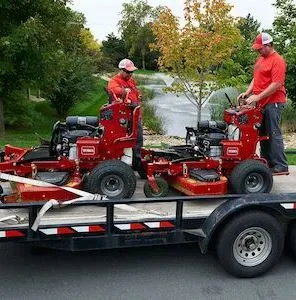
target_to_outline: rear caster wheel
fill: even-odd
[[[158,197],[166,197],[168,194],[169,190],[169,186],[166,180],[160,177],[156,177],[156,182],[159,189],[159,191],[157,192],[153,191],[153,190],[150,186],[148,181],[145,182],[144,187],[144,192],[145,196],[149,198]]]

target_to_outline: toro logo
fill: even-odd
[[[88,156],[95,155],[96,151],[95,150],[95,146],[82,146],[81,149],[81,155],[86,155]]]
[[[228,147],[227,150],[227,155],[230,156],[237,156],[239,153],[239,149],[236,147]]]

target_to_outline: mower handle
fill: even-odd
[[[227,93],[225,93],[225,95],[227,99],[230,104],[230,107],[234,107],[235,108],[236,107],[235,103],[234,105]]]

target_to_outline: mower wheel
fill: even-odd
[[[256,160],[245,160],[234,168],[229,179],[232,188],[235,193],[243,194],[256,193],[268,193],[271,191],[273,184],[273,179],[272,174],[268,167],[261,162]]]
[[[91,171],[85,183],[84,189],[89,192],[98,194],[105,195],[110,199],[117,199],[128,198],[132,197],[135,191],[136,187],[136,177],[131,167],[125,163],[119,160],[108,160],[101,163]]]
[[[169,190],[169,186],[166,180],[161,177],[156,177],[156,182],[159,189],[159,192],[154,192],[150,185],[148,181],[145,182],[144,187],[144,192],[145,196],[149,198],[160,197],[166,197],[168,194]]]

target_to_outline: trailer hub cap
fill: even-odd
[[[261,264],[269,255],[271,251],[272,247],[272,240],[270,235],[265,229],[257,227],[252,227],[245,230],[238,235],[234,243],[233,248],[233,254],[238,263],[244,266],[252,267]]]

